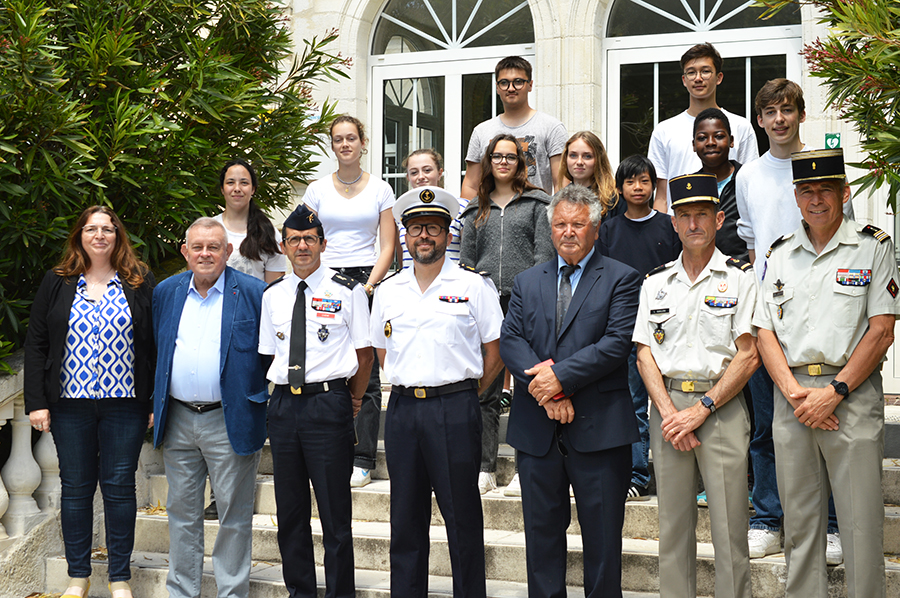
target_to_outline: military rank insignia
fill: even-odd
[[[892,277],[887,286],[887,290],[893,298],[896,298],[900,289],[900,288]]]
[[[318,329],[317,334],[319,340],[324,343],[327,339],[329,335],[329,331],[325,324],[322,324],[320,328]]]
[[[728,297],[706,296],[704,302],[707,306],[719,308],[728,308],[736,306],[738,302],[738,297]]]
[[[836,275],[836,282],[843,286],[866,286],[870,284],[872,275],[871,269],[838,269]]]
[[[653,332],[653,336],[657,343],[658,344],[662,344],[665,338],[665,332],[663,328],[661,323],[657,323],[656,328]]]
[[[384,334],[386,338],[390,338],[392,333],[392,326],[390,321],[387,321],[384,326]]]

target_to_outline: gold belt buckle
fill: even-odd
[[[414,391],[414,396],[419,399],[423,399],[426,398],[426,390],[423,388],[415,388]]]
[[[290,389],[291,389],[291,393],[295,395],[299,395],[302,394],[302,387],[298,388],[291,386]]]
[[[691,380],[681,381],[681,388],[682,392],[694,392],[694,381]]]
[[[811,364],[807,366],[808,371],[808,375],[813,376],[818,376],[822,375],[822,369],[820,364]]]

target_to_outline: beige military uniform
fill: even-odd
[[[839,421],[839,431],[810,430],[793,415],[793,408],[776,385],[773,430],[779,491],[784,511],[785,551],[789,564],[785,596],[800,598],[827,598],[826,551],[827,501],[832,491],[841,533],[849,598],[876,598],[885,596],[883,541],[884,511],[881,482],[884,435],[884,400],[879,367],[869,378],[839,403],[834,413]],[[800,386],[822,388],[829,384],[846,363],[866,331],[870,316],[900,313],[900,283],[891,240],[882,230],[845,219],[821,254],[817,255],[803,227],[775,242],[770,250],[753,322],[758,327],[773,331]]]
[[[715,593],[718,598],[750,597],[750,570],[747,537],[748,518],[747,458],[750,436],[749,414],[743,395],[739,393],[708,417],[694,433],[702,444],[690,452],[679,452],[661,437],[661,415],[656,408],[651,409],[650,429],[659,504],[660,542],[660,596],[664,598],[696,598],[696,537],[698,476],[702,474],[707,494],[715,556]],[[752,316],[757,296],[756,279],[748,263],[730,259],[715,249],[709,264],[692,284],[683,267],[681,258],[651,272],[643,284],[633,340],[648,346],[666,382],[669,394],[676,408],[682,410],[694,405],[724,373],[738,351],[734,341],[743,334],[753,334]]]

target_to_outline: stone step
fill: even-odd
[[[168,555],[159,553],[135,552],[132,558],[132,579],[131,584],[134,595],[143,598],[168,598],[165,585],[168,566]],[[254,561],[251,572],[250,595],[254,598],[283,598],[286,592],[282,579],[282,565]],[[390,598],[389,573],[382,571],[357,570],[355,574],[356,598]],[[527,586],[523,583],[488,580],[486,585],[488,598],[527,598]],[[61,592],[68,580],[65,560],[61,558],[50,558],[47,562],[47,578],[48,592]],[[91,589],[89,594],[90,598],[109,598],[109,593],[106,587],[107,573],[107,562],[102,559],[96,559],[92,562],[93,568]],[[451,577],[429,576],[429,596],[437,598],[452,596],[452,581]],[[200,598],[214,598],[216,594],[211,559],[207,557],[204,561],[204,575]],[[318,595],[324,597],[325,587],[324,568],[319,565],[317,569]],[[660,598],[657,593],[624,592],[623,598]],[[581,598],[584,594],[582,587],[568,587],[567,598]]]
[[[501,489],[482,496],[482,504],[485,529],[519,532],[524,531],[521,497],[504,497]],[[355,520],[388,522],[390,511],[390,481],[377,479],[364,488],[352,490],[353,516]],[[626,514],[623,532],[624,538],[658,538],[658,504],[655,496],[651,496],[649,501],[626,502]],[[900,506],[885,506],[884,549],[887,553],[900,554]],[[276,515],[273,476],[259,475],[257,485],[254,512],[261,515]],[[165,505],[168,484],[164,475],[151,475],[151,505]],[[698,513],[697,542],[711,542],[708,508],[701,508]],[[567,533],[578,535],[580,531],[574,499],[572,505],[572,520]],[[444,525],[435,500],[432,496],[432,526]],[[315,495],[311,492],[313,507],[313,517],[317,517]]]
[[[497,530],[484,530],[487,579],[523,583],[527,580],[525,561],[525,533]],[[623,539],[623,588],[637,592],[658,592],[658,542],[653,539]],[[353,528],[355,561],[360,570],[389,571],[389,552],[390,524],[385,522],[354,521]],[[786,566],[783,553],[751,561],[751,575],[754,597],[765,598],[783,595]],[[164,554],[168,552],[168,522],[164,516],[138,515],[135,551]],[[271,515],[255,515],[254,520],[254,537],[252,559],[274,565],[280,561],[276,538],[277,518]],[[434,525],[431,530],[430,574],[449,578],[450,568],[445,529]],[[708,596],[714,593],[714,573],[713,546],[708,543],[698,543],[698,594]],[[567,584],[580,587],[583,582],[583,559],[581,538],[577,535],[568,535]],[[900,561],[886,557],[888,596],[900,596]],[[843,596],[844,566],[829,568],[832,596]],[[321,566],[323,559],[319,520],[312,520],[316,563]],[[207,557],[211,551],[219,525],[215,522],[206,522],[205,544]]]

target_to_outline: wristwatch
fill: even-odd
[[[709,396],[704,395],[700,399],[701,404],[708,409],[709,409],[710,413],[714,413],[716,411],[716,407],[714,401]]]
[[[838,394],[845,398],[849,393],[849,389],[846,383],[839,381],[835,379],[830,382],[830,385],[833,386],[837,394]]]

